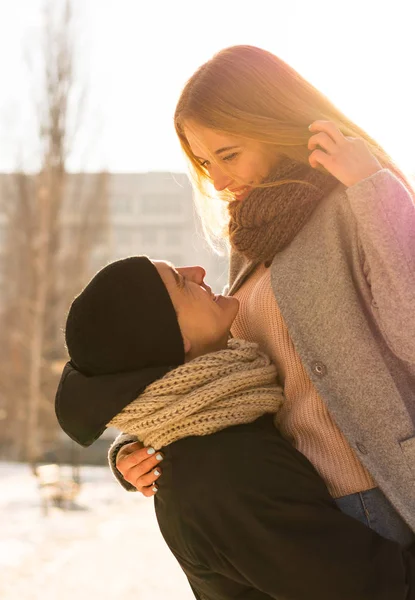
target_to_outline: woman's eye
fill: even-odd
[[[230,161],[237,157],[238,156],[238,152],[235,152],[223,157],[224,162],[225,161]]]

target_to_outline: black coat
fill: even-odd
[[[163,537],[182,567],[198,600],[263,600],[267,599],[296,600],[415,600],[415,550],[404,551],[398,544],[384,539],[367,527],[342,513],[337,507],[311,463],[279,435],[270,416],[264,416],[252,424],[235,426],[208,436],[187,437],[164,448],[163,475],[158,482],[159,490],[155,498],[156,514]]]

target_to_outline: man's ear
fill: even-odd
[[[183,339],[185,355],[187,356],[191,349],[191,343],[189,339],[185,337]]]

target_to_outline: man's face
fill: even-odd
[[[176,311],[181,332],[184,339],[186,355],[188,360],[215,350],[226,348],[230,329],[239,309],[239,301],[234,297],[216,296],[212,293],[211,288],[204,283],[205,272],[203,268],[199,266],[176,268],[168,262],[160,261],[152,261],[156,268],[166,287]]]

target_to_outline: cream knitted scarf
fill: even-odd
[[[115,427],[126,433],[136,435],[144,444],[158,449],[184,437],[207,435],[234,425],[252,422],[265,413],[276,413],[281,405],[283,398],[282,388],[277,384],[277,372],[275,367],[267,356],[259,351],[257,344],[231,338],[226,349],[201,356],[170,371],[162,378],[149,385],[143,393],[120,412],[108,425]]]
[[[272,260],[275,255],[291,242],[304,225],[319,202],[325,196],[340,182],[331,175],[317,170],[308,165],[283,157],[265,183],[281,183],[281,185],[263,188],[254,188],[243,201],[236,200],[229,203],[228,208],[230,218],[229,225],[229,238],[232,248],[252,261],[260,262]]]

